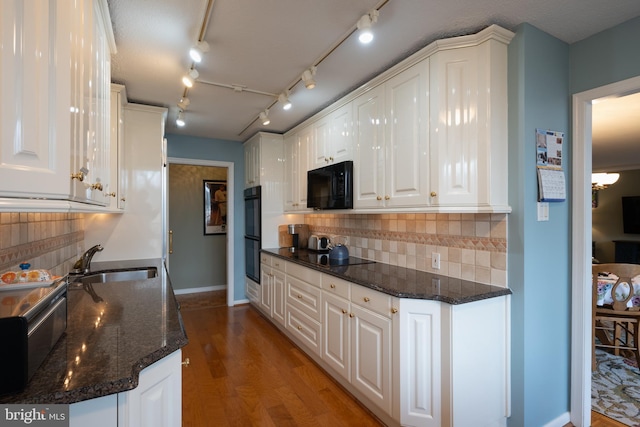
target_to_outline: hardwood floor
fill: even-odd
[[[592,411],[591,415],[592,417],[591,427],[630,427],[625,424],[619,422],[600,414]],[[563,427],[573,427],[573,423],[568,423]]]
[[[183,368],[183,427],[214,426],[332,426],[382,426],[380,422],[320,369],[317,365],[254,309],[247,304],[235,307],[189,308],[183,306],[181,311],[190,343],[183,348],[183,358],[190,358],[190,366]]]

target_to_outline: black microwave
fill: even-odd
[[[353,209],[353,161],[345,161],[313,170],[307,171],[307,207],[318,210],[341,209]]]

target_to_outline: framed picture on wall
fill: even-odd
[[[210,180],[203,180],[204,200],[204,235],[226,234],[227,216],[227,198],[226,181]]]

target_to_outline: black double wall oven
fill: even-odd
[[[245,264],[246,276],[257,283],[260,283],[260,261],[261,239],[261,186],[244,189],[245,219]]]

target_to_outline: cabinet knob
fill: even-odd
[[[390,200],[390,196],[389,195],[385,195],[384,199],[385,197],[385,200]]]
[[[335,287],[335,284],[331,283],[333,284],[330,284],[330,288],[333,289],[335,289],[336,285]]]
[[[436,197],[437,195],[438,194],[434,191],[433,190],[430,194],[431,197]]]
[[[376,198],[379,202],[380,200],[381,202],[382,198],[381,196],[377,196]]]
[[[347,310],[346,309],[342,309],[342,313],[345,314],[347,313]]]
[[[187,358],[182,362],[181,363],[184,367],[188,367],[190,364],[190,360],[191,359]]]
[[[111,193],[106,193],[105,196],[108,197],[116,197],[116,193],[114,192],[109,192]]]
[[[120,199],[123,203],[124,202],[126,201],[126,197],[125,199],[124,197]]]
[[[334,158],[333,157],[329,157],[329,161],[333,162],[334,160]]]
[[[395,314],[398,312],[398,309],[394,307],[391,309],[391,311],[394,315]]]
[[[297,295],[298,300],[299,299],[302,299],[303,298],[302,295]]]
[[[297,326],[297,329],[300,330],[303,328],[301,326]]]
[[[370,300],[370,298],[369,297],[365,297],[363,298],[364,302],[369,302]]]
[[[350,313],[349,316],[351,318],[355,317],[354,313]]]
[[[102,191],[103,189],[103,187],[101,183],[98,182],[91,185],[91,189],[94,190]]]
[[[84,173],[81,171],[76,173],[71,174],[71,178],[72,180],[75,179],[79,180],[81,183],[84,179]]]
[[[280,264],[276,262],[275,265],[276,267],[280,267]]]

